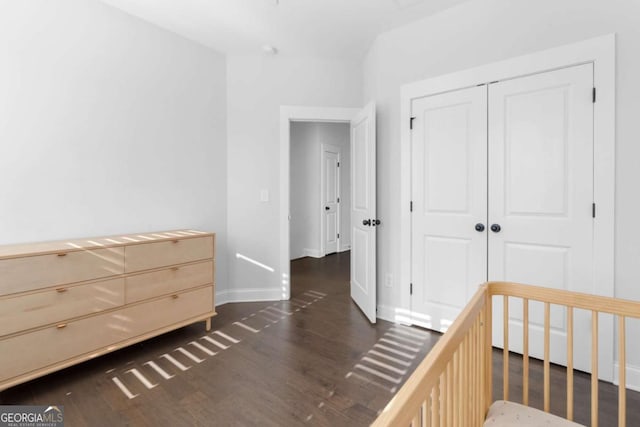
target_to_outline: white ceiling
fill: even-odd
[[[298,55],[334,58],[361,58],[379,33],[451,7],[466,0],[102,0],[103,2],[221,52],[233,55],[259,53],[265,44],[274,45],[282,55]]]

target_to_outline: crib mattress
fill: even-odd
[[[518,426],[537,427],[542,426],[565,427],[584,427],[582,425],[548,413],[516,403],[507,401],[500,400],[493,403],[489,409],[484,425],[484,427],[499,427]]]

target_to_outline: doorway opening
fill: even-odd
[[[341,154],[339,149],[330,147],[340,144],[328,143],[319,149],[321,170],[330,169],[339,162],[341,166],[348,164],[343,159],[348,155],[349,165],[347,192],[351,209],[334,209],[328,201],[337,202],[337,197],[345,197],[345,191],[338,195],[340,175],[327,173],[327,180],[321,175],[325,189],[333,187],[335,194],[324,194],[324,198],[318,197],[315,202],[318,209],[306,226],[322,228],[320,241],[322,245],[319,257],[335,249],[338,257],[342,250],[349,250],[349,293],[355,304],[371,323],[376,323],[376,229],[382,222],[376,218],[376,135],[375,104],[371,102],[361,109],[351,108],[337,108],[282,106],[280,110],[280,195],[280,267],[282,288],[282,299],[291,299],[291,260],[301,253],[291,253],[291,226],[292,214],[291,205],[292,183],[298,184],[291,175],[291,141],[292,123],[344,124],[348,126],[348,149]],[[349,211],[349,224],[337,224],[338,211]],[[348,232],[349,244],[344,244]],[[333,218],[326,214],[334,213]],[[345,205],[342,198],[340,205]],[[328,177],[333,176],[333,181]]]
[[[290,189],[289,194],[290,213],[289,230],[289,255],[291,262],[291,271],[300,274],[305,272],[319,278],[333,276],[329,271],[336,271],[334,285],[348,290],[349,270],[351,196],[350,185],[350,126],[349,122],[293,121],[290,125],[289,170]],[[292,279],[293,295],[297,293],[295,288],[296,284]]]

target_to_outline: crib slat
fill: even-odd
[[[618,344],[619,366],[619,388],[618,423],[619,427],[626,427],[626,344],[625,321],[625,316],[618,316]]]
[[[477,405],[476,402],[478,397],[475,392],[475,388],[476,384],[475,375],[477,370],[476,367],[477,353],[476,355],[475,335],[476,325],[474,322],[469,338],[471,351],[470,352],[469,375],[470,376],[469,380],[470,414],[470,421],[473,426],[476,422],[476,417],[475,413]]]
[[[463,417],[464,409],[464,404],[466,403],[464,399],[464,375],[463,371],[464,353],[462,346],[458,349],[460,354],[458,360],[458,397],[460,400],[458,407],[458,421],[460,425],[464,425],[464,415]]]
[[[474,397],[472,392],[473,380],[473,362],[474,358],[473,351],[473,337],[472,333],[468,333],[468,348],[467,373],[468,377],[467,382],[467,397],[468,405],[467,414],[468,412],[467,421],[473,426],[473,401]]]
[[[504,296],[503,299],[503,400],[509,400],[509,347],[508,343],[509,339],[509,315],[508,296]]]
[[[573,360],[573,307],[567,307],[567,419],[573,422],[574,412],[574,385],[573,376],[574,375]]]
[[[473,325],[473,329],[471,337],[471,341],[473,348],[473,356],[471,360],[472,364],[471,369],[471,396],[473,405],[471,411],[471,420],[474,426],[479,424],[478,411],[478,403],[480,400],[480,393],[478,393],[478,362],[480,359],[480,355],[478,352],[478,335],[480,332],[480,318],[479,316]]]
[[[440,392],[442,397],[441,400],[442,404],[441,409],[441,426],[448,427],[448,417],[447,419],[448,411],[448,401],[447,403],[448,395],[448,384],[449,380],[448,373],[448,364],[446,368],[443,372],[441,378],[441,390]]]
[[[469,389],[468,393],[469,399],[469,419],[470,425],[475,425],[476,421],[475,415],[476,401],[477,397],[474,392],[475,388],[475,368],[476,353],[475,344],[475,337],[476,323],[475,321],[470,330],[469,335],[469,345],[470,349],[469,366]]]
[[[421,414],[419,411],[414,417],[412,421],[410,426],[413,427],[422,427],[421,420]]]
[[[480,378],[480,383],[478,386],[478,396],[480,396],[480,413],[483,417],[486,405],[485,401],[486,397],[483,392],[483,386],[485,382],[485,374],[484,370],[486,365],[486,359],[487,353],[485,349],[486,345],[485,336],[485,332],[487,329],[487,320],[484,314],[484,310],[480,312],[480,331],[479,343],[480,345],[480,368],[478,374]]]
[[[493,401],[493,372],[492,359],[493,361],[492,334],[493,321],[492,312],[492,295],[486,297],[484,315],[485,322],[484,335],[485,340],[484,345],[485,346],[484,351],[485,356],[484,363],[485,369],[483,381],[485,386],[483,396],[484,399],[483,410],[485,416],[489,407]]]
[[[544,305],[544,412],[550,412],[550,305],[547,301]]]
[[[479,421],[480,419],[479,425],[481,425],[484,418],[484,399],[482,391],[483,380],[484,376],[484,344],[483,346],[484,320],[481,313],[479,319],[479,325],[477,339],[478,358],[477,369],[477,387],[476,392],[478,396],[477,411]]]
[[[453,425],[453,392],[454,388],[452,371],[453,372],[452,362],[447,363],[447,383],[446,406],[446,417],[448,422],[447,426]]]
[[[436,427],[440,427],[440,385],[441,381],[439,381],[432,390],[431,397],[431,404],[432,408],[431,415],[431,426]]]
[[[462,400],[463,398],[462,410],[461,423],[465,426],[469,424],[468,419],[468,384],[468,369],[467,367],[469,358],[468,347],[468,334],[463,340],[461,345],[462,353],[461,365],[462,381],[461,390],[462,388]]]
[[[591,427],[598,427],[598,312],[594,310],[592,313],[592,355],[591,388]]]
[[[453,365],[453,378],[455,390],[454,396],[453,419],[453,426],[461,425],[460,415],[461,413],[461,389],[460,385],[461,377],[459,368],[460,350],[459,348],[454,354]]]
[[[529,401],[529,301],[527,298],[523,298],[523,404],[528,407]]]

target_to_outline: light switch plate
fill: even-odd
[[[260,191],[260,201],[263,202],[268,202],[269,200],[269,191],[266,189],[264,189]]]

